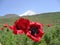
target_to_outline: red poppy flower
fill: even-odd
[[[21,29],[26,33],[28,28],[29,28],[30,22],[28,19],[21,18],[15,22],[15,25],[19,27]]]
[[[28,28],[30,23],[29,20],[22,18],[18,18],[20,19],[16,20],[13,26],[10,26],[10,29],[12,29],[14,34],[14,32],[17,34],[22,33],[24,30],[24,33],[28,32],[26,31]]]
[[[33,21],[30,25],[30,28],[29,28],[27,33],[25,34],[34,41],[37,42],[41,39],[44,33],[43,34],[42,28],[42,24],[34,22]]]
[[[49,27],[52,25],[50,24],[46,25]]]
[[[0,28],[0,30],[4,30],[4,28]]]
[[[4,26],[5,28],[8,27],[8,24],[3,24],[3,28]]]

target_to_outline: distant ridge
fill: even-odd
[[[7,14],[2,17],[20,17],[16,14]]]

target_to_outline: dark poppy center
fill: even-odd
[[[20,30],[20,28],[17,24],[16,26],[16,29],[19,30]]]
[[[31,35],[35,36],[34,35],[34,34],[38,34],[39,32],[38,31],[38,27],[35,27],[31,26],[29,30],[31,31]]]

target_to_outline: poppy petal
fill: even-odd
[[[35,37],[33,36],[28,32],[26,35],[30,38],[35,42],[38,42],[40,39],[40,37]]]
[[[14,30],[14,26],[13,27],[12,25],[8,27],[12,30]]]
[[[23,30],[17,30],[17,34],[22,34],[23,32]]]

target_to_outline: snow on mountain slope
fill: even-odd
[[[27,16],[36,15],[36,13],[32,11],[29,10],[24,13],[18,16]]]

